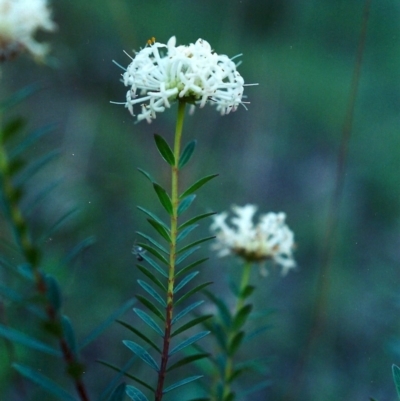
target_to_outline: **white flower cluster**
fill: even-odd
[[[156,114],[170,107],[170,103],[176,100],[183,100],[189,103],[204,107],[206,103],[215,104],[217,109],[223,115],[236,110],[239,104],[243,104],[242,99],[244,84],[244,80],[236,69],[236,64],[225,55],[219,55],[212,51],[210,44],[202,39],[198,39],[195,44],[187,46],[176,46],[176,37],[171,37],[166,45],[154,41],[149,41],[147,46],[137,53],[123,75],[124,85],[132,87],[127,93],[126,106],[133,116],[134,105],[141,104],[141,112],[138,116],[139,121],[145,119],[149,122],[156,118]]]
[[[0,61],[4,61],[13,57],[25,50],[31,53],[34,58],[41,59],[46,55],[49,47],[45,44],[40,44],[34,40],[34,35],[38,29],[49,31],[55,30],[56,26],[52,20],[47,4],[47,0],[0,0]]]
[[[237,206],[231,207],[236,217],[232,217],[231,222],[235,227],[233,228],[227,225],[226,221],[228,213],[224,212],[215,216],[210,229],[216,233],[216,244],[212,247],[219,251],[219,256],[222,257],[231,254],[238,255],[247,261],[258,262],[271,259],[282,266],[282,275],[285,275],[292,268],[296,265],[292,255],[294,244],[294,234],[285,223],[285,213],[269,213],[260,216],[258,225],[253,225],[253,218],[257,210],[257,206],[248,204],[242,207]]]

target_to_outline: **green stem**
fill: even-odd
[[[175,273],[176,251],[176,243],[178,232],[178,217],[179,195],[179,168],[178,168],[182,134],[185,108],[185,102],[179,102],[178,107],[178,111],[173,151],[175,159],[175,163],[172,167],[171,190],[172,213],[170,226],[171,230],[170,234],[171,238],[170,247],[169,270],[168,275],[167,300],[164,338],[160,369],[158,377],[158,381],[155,396],[155,401],[162,401],[164,383],[168,361],[168,357],[171,334],[171,323],[173,315],[173,297]]]
[[[235,312],[233,316],[233,321],[243,307],[245,302],[246,297],[244,296],[246,287],[248,286],[250,277],[251,269],[252,265],[251,262],[246,261],[243,267],[242,275],[240,284],[238,297],[236,305]],[[222,401],[226,399],[226,397],[231,393],[230,379],[233,372],[233,355],[227,355],[227,358],[224,372],[223,383],[223,392]],[[236,330],[231,330],[228,337],[228,346],[239,331]]]

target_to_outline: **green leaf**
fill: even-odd
[[[12,329],[0,324],[0,336],[5,338],[9,340],[39,351],[55,356],[60,357],[61,353],[57,350],[48,346],[48,345],[27,335],[16,330]]]
[[[171,149],[168,144],[163,137],[157,134],[154,134],[154,139],[157,147],[162,157],[169,165],[174,166],[175,164],[175,158],[173,153]]]
[[[229,356],[233,356],[236,353],[240,346],[244,338],[245,334],[243,331],[241,331],[235,334],[235,335],[229,343],[228,348],[228,354]]]
[[[230,327],[232,318],[229,309],[225,303],[219,298],[215,296],[215,295],[208,291],[204,291],[203,293],[215,304],[218,310],[220,316],[223,323],[226,327]]]
[[[197,143],[197,141],[195,140],[193,140],[186,145],[179,159],[178,168],[181,169],[188,163],[192,156]]]
[[[72,263],[87,249],[91,246],[96,242],[96,238],[94,236],[90,236],[80,242],[70,250],[63,260],[63,264],[68,265]]]
[[[203,331],[201,332],[196,334],[185,340],[175,347],[169,352],[169,356],[170,356],[180,351],[186,347],[192,344],[208,335],[211,332],[209,331]]]
[[[2,142],[5,143],[16,134],[23,129],[26,125],[26,120],[21,117],[16,117],[6,123],[2,131],[2,136],[0,136],[0,139],[2,139]]]
[[[173,337],[181,333],[198,324],[201,323],[210,318],[214,316],[210,314],[208,315],[204,315],[196,318],[190,321],[176,330],[171,334],[171,337]]]
[[[173,212],[172,203],[170,198],[165,189],[160,186],[159,184],[155,183],[153,183],[153,187],[158,197],[160,202],[169,215],[172,216]]]
[[[144,334],[140,331],[135,328],[131,325],[127,323],[120,320],[116,320],[118,323],[125,327],[129,330],[135,334],[151,346],[158,352],[161,353],[161,349],[151,340]]]
[[[126,388],[126,394],[134,401],[148,401],[147,397],[139,390],[133,386],[129,385],[127,385]]]
[[[152,357],[144,348],[137,344],[132,341],[124,340],[123,342],[125,346],[126,346],[140,358],[152,368],[158,372],[159,372],[159,368],[157,363],[156,362]]]
[[[164,323],[165,319],[163,315],[159,309],[147,299],[144,297],[140,295],[136,295],[136,298],[145,306],[151,311],[161,320],[162,320]]]
[[[165,307],[167,306],[165,301],[150,285],[145,282],[141,280],[137,280],[137,281],[142,288],[147,292],[157,301],[163,306]]]
[[[137,170],[145,176],[152,184],[156,182],[155,181],[149,173],[148,173],[144,170],[140,168],[137,168]]]
[[[23,101],[33,94],[37,92],[38,90],[42,88],[42,85],[35,83],[36,84],[31,84],[27,86],[16,92],[10,97],[7,100],[0,103],[0,111],[3,112],[8,109]]]
[[[195,293],[201,290],[211,284],[213,284],[213,282],[205,282],[193,288],[186,293],[180,298],[176,301],[174,302],[174,306],[176,306],[188,298]]]
[[[169,234],[169,230],[166,230],[163,225],[161,225],[156,221],[151,219],[147,219],[147,220],[151,226],[152,225],[156,230],[167,242],[171,243],[171,239]]]
[[[176,242],[178,243],[178,242],[182,240],[191,232],[196,228],[198,227],[198,224],[195,224],[188,227],[183,230],[178,234]]]
[[[234,316],[232,324],[232,329],[235,331],[239,330],[245,323],[248,317],[252,310],[252,306],[253,305],[249,304],[244,306],[237,312],[238,313]]]
[[[197,376],[192,376],[185,379],[179,381],[171,385],[163,390],[163,394],[167,393],[168,392],[181,386],[194,381],[198,379],[203,377],[203,375],[195,375]]]
[[[153,220],[155,221],[160,225],[166,230],[169,235],[170,231],[170,230],[168,226],[159,218],[153,213],[142,207],[138,206],[137,207],[138,209],[147,215]]]
[[[248,298],[254,291],[255,290],[255,286],[249,285],[247,285],[243,290],[241,294],[241,297],[244,299]]]
[[[183,252],[202,243],[213,239],[216,237],[214,236],[209,236],[211,237],[206,237],[196,241],[178,250],[178,254]]]
[[[168,255],[169,255],[169,252],[164,247],[151,237],[145,234],[138,231],[136,231],[136,233],[147,240],[151,243],[161,251]]]
[[[179,313],[172,319],[171,324],[172,325],[178,321],[189,313],[197,307],[201,305],[201,304],[205,302],[202,300],[200,301],[194,302],[184,309]]]
[[[175,363],[168,368],[167,371],[168,372],[172,370],[180,367],[192,362],[209,357],[211,355],[207,353],[202,353],[200,354],[196,354],[188,356]]]
[[[17,363],[13,363],[12,365],[14,369],[16,369],[19,373],[33,382],[37,384],[50,393],[61,400],[66,401],[77,401],[77,399],[68,393],[57,384],[48,378],[40,374],[35,370],[31,368]]]
[[[174,289],[173,293],[175,294],[181,289],[188,283],[196,276],[197,276],[199,272],[197,271],[188,275],[183,279],[181,281]]]
[[[165,335],[164,334],[164,333],[151,316],[150,316],[145,312],[137,308],[133,308],[133,310],[144,322],[161,336]]]
[[[220,174],[214,174],[202,178],[197,181],[192,185],[178,197],[181,199],[182,199],[191,194],[204,185],[209,181],[214,178],[218,176]]]
[[[166,278],[168,278],[168,274],[152,259],[146,254],[142,253],[144,254],[141,254],[142,258],[146,261],[156,270],[162,275]]]
[[[62,302],[61,299],[61,292],[58,284],[56,280],[53,276],[49,275],[46,275],[45,277],[46,291],[46,295],[51,305],[57,313],[60,310]]]
[[[185,252],[176,260],[175,265],[177,266],[182,262],[188,257],[196,251],[200,249],[200,246],[196,246],[198,247],[193,247]],[[179,250],[178,253],[180,252]]]
[[[142,385],[151,391],[154,392],[153,388],[145,382],[140,379],[137,377],[126,372],[133,366],[133,365],[137,358],[136,354],[134,357],[129,360],[127,364],[126,363],[122,369],[114,365],[102,360],[97,360],[97,363],[98,362],[104,366],[108,367],[115,371],[119,373],[119,375],[117,375],[117,379],[121,378],[123,376],[127,377]],[[105,396],[100,396],[100,400],[105,398],[103,397]]]
[[[187,272],[193,268],[204,262],[208,260],[210,258],[205,258],[201,259],[192,263],[178,271],[175,275],[175,278],[182,274]]]
[[[190,207],[190,206],[196,197],[196,195],[190,195],[186,197],[180,202],[177,212],[178,216],[179,216]]]
[[[36,130],[35,130],[28,135],[20,142],[18,144],[10,153],[10,159],[13,159],[22,154],[23,152],[36,143],[45,135],[49,133],[54,131],[56,124],[49,124]]]
[[[165,286],[159,279],[155,277],[153,273],[152,273],[144,266],[137,264],[137,268],[145,275],[156,285],[161,289],[161,290],[166,291],[166,287]]]
[[[6,174],[10,176],[14,176],[20,172],[26,165],[26,162],[23,160],[19,159],[15,159],[9,163],[7,167],[7,172]]]
[[[110,326],[115,321],[121,316],[136,303],[136,299],[132,298],[126,302],[119,308],[114,312],[103,322],[93,330],[89,334],[89,335],[84,338],[78,349],[82,349],[88,345],[94,340]]]
[[[398,397],[400,400],[400,369],[397,365],[393,364],[392,367],[392,372],[393,378],[395,385]]]
[[[168,266],[169,264],[168,260],[159,252],[158,251],[147,244],[143,243],[138,243],[138,246],[142,247],[142,248],[150,253],[156,257],[161,261]],[[148,261],[146,257],[147,256],[144,252],[139,255],[145,260]]]
[[[126,385],[125,383],[120,383],[115,389],[111,395],[108,401],[122,401],[125,399],[125,395]]]
[[[64,214],[48,229],[46,231],[40,238],[38,242],[42,243],[48,240],[48,238],[52,236],[64,223],[74,215],[75,215],[79,209],[75,208],[70,210]]]
[[[178,229],[179,231],[194,224],[195,223],[200,220],[216,214],[215,212],[208,212],[210,213],[205,213],[192,218],[179,226]]]
[[[67,316],[63,315],[61,319],[61,321],[63,332],[63,336],[67,344],[69,349],[75,357],[76,355],[77,357],[77,347],[75,334],[73,328],[69,319]]]

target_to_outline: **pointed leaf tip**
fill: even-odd
[[[174,166],[175,164],[175,157],[170,147],[163,137],[157,134],[154,134],[154,137],[156,145],[162,157],[169,165]]]

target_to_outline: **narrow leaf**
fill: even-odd
[[[126,388],[126,394],[134,401],[148,401],[147,397],[139,390],[133,386],[131,385],[127,385]]]
[[[160,327],[157,324],[151,316],[150,316],[145,312],[139,309],[135,308],[133,308],[133,311],[150,327],[154,330],[161,336],[165,335],[164,334]]]
[[[172,203],[170,198],[165,189],[160,186],[159,184],[155,183],[153,183],[153,187],[158,197],[160,202],[168,214],[172,216],[173,212]]]
[[[156,257],[165,264],[169,266],[169,262],[168,261],[160,252],[149,245],[144,243],[138,243],[138,246],[142,247],[142,248],[150,253]],[[146,256],[146,252],[145,254],[144,252],[140,254],[141,257],[147,261]]]
[[[170,366],[167,370],[167,372],[185,365],[192,362],[209,357],[211,355],[207,353],[203,353],[201,354],[196,354],[188,356],[184,358]]]
[[[60,310],[62,301],[61,300],[61,292],[58,283],[54,277],[50,275],[46,275],[45,277],[46,289],[46,294],[47,298],[54,309],[57,313]]]
[[[69,219],[74,215],[75,215],[79,209],[75,208],[70,210],[64,214],[49,228],[46,231],[40,238],[38,242],[41,243],[45,242],[50,237]]]
[[[134,357],[121,369],[118,367],[105,361],[101,360],[97,360],[99,363],[119,373],[120,374],[116,376],[120,378],[123,376],[127,377],[142,385],[147,388],[151,391],[154,392],[153,388],[145,382],[137,377],[126,372],[133,366],[133,362],[137,362],[137,357],[135,354]],[[100,399],[104,399],[104,395],[103,397],[100,397]]]
[[[142,207],[138,206],[137,207],[138,209],[147,215],[153,220],[157,222],[159,225],[163,226],[165,230],[169,233],[169,227],[159,218],[153,213]]]
[[[188,275],[183,279],[181,281],[174,289],[173,293],[175,294],[181,289],[195,277],[197,276],[199,272],[197,270],[196,272],[192,272],[192,273]]]
[[[48,345],[25,334],[16,330],[12,329],[0,324],[0,336],[5,338],[9,340],[39,351],[55,356],[61,356],[61,353],[57,350],[48,346]]]
[[[197,142],[196,140],[192,140],[194,141],[190,141],[185,147],[179,159],[178,168],[180,169],[182,168],[188,163],[192,156],[196,146]]]
[[[178,242],[182,240],[191,232],[196,228],[198,227],[198,224],[194,224],[184,229],[178,234],[176,242],[178,243]]]
[[[73,355],[77,356],[77,347],[75,334],[73,328],[69,319],[67,316],[63,315],[61,319],[61,321],[63,332],[63,336],[68,345],[69,350],[71,351]]]
[[[138,280],[139,285],[147,292],[156,300],[163,306],[165,307],[167,306],[165,301],[150,285],[145,282],[141,280]]]
[[[148,173],[144,170],[140,168],[137,168],[138,171],[142,174],[152,183],[156,182],[155,181],[149,173]]]
[[[234,317],[232,324],[232,328],[234,331],[238,331],[245,323],[248,317],[252,310],[252,306],[253,305],[250,304],[243,306]]]
[[[215,236],[209,236],[211,237],[206,237],[196,241],[180,249],[179,249],[177,253],[181,253],[204,242],[211,240],[215,238]]]
[[[166,291],[166,287],[165,286],[159,279],[155,277],[153,273],[152,273],[145,267],[141,265],[137,264],[137,268],[145,275],[156,285],[161,289],[161,290]]]
[[[177,213],[178,215],[179,216],[190,207],[190,206],[196,197],[197,196],[193,194],[186,197],[181,201],[178,207]]]
[[[203,377],[203,375],[195,375],[197,376],[192,376],[185,379],[179,381],[166,388],[163,390],[163,394],[167,393],[168,392],[181,386],[196,380]]]
[[[182,274],[187,272],[200,264],[208,260],[210,258],[204,258],[202,259],[201,259],[192,263],[178,271],[175,276],[175,278]]]
[[[160,320],[164,322],[165,320],[164,316],[163,315],[159,309],[151,302],[146,298],[140,295],[136,295],[136,298],[145,306],[157,316]]]
[[[214,174],[202,178],[197,181],[184,192],[179,196],[180,198],[181,199],[182,199],[191,194],[204,185],[209,181],[214,178],[218,176],[220,174]]]
[[[78,256],[82,254],[82,253],[96,242],[96,238],[93,236],[91,236],[87,238],[78,243],[72,250],[70,250],[63,260],[63,264],[67,265],[71,264],[74,260],[76,260]]]
[[[113,322],[121,316],[136,303],[136,299],[130,299],[114,312],[103,322],[92,331],[88,336],[84,338],[78,349],[82,349],[88,345],[110,326]]]
[[[141,232],[137,231],[136,232],[136,233],[147,240],[155,246],[160,250],[163,252],[168,255],[170,253],[164,247],[151,237]]]
[[[176,261],[175,265],[177,266],[182,262],[188,257],[196,251],[200,249],[200,246],[195,246],[197,247],[192,247],[182,254]],[[180,252],[179,250],[178,254]]]
[[[254,291],[255,290],[255,286],[249,285],[247,285],[243,290],[241,295],[244,299],[249,297]]]
[[[216,214],[215,212],[210,212],[208,213],[202,214],[192,218],[179,226],[178,229],[179,231],[194,224],[195,223],[200,220]]]
[[[176,306],[188,298],[195,293],[201,290],[211,284],[213,284],[213,282],[205,282],[193,288],[186,293],[180,298],[176,301],[174,303],[175,307]]]
[[[204,315],[196,318],[190,321],[176,330],[171,334],[171,337],[173,337],[177,335],[200,323],[201,323],[210,318],[214,316],[210,314],[208,315]]]
[[[203,338],[209,334],[211,332],[209,331],[203,331],[201,332],[196,334],[192,336],[175,347],[169,352],[169,356],[170,356],[180,351],[184,348]]]
[[[132,341],[124,340],[123,342],[125,346],[126,346],[140,358],[152,368],[158,372],[159,370],[158,364],[156,362],[152,357],[144,348],[137,344]]]
[[[146,254],[141,254],[142,258],[146,261],[156,270],[162,275],[166,278],[168,278],[168,274],[151,258]]]
[[[172,325],[178,321],[185,316],[194,309],[199,306],[205,302],[202,300],[200,301],[194,302],[184,309],[179,313],[172,319],[171,324]]]
[[[216,305],[220,316],[222,321],[226,327],[230,327],[232,318],[229,309],[225,303],[219,298],[215,296],[215,295],[208,291],[204,291],[203,293]]]
[[[56,397],[64,401],[77,401],[75,397],[74,397],[68,393],[57,384],[48,378],[31,368],[17,363],[13,363],[12,365],[14,369],[16,369],[20,374],[29,379],[33,382],[37,384],[50,393]]]
[[[233,356],[236,353],[240,346],[244,338],[245,334],[243,331],[240,331],[233,337],[229,344],[228,349],[228,354],[229,356]]]
[[[163,225],[161,225],[156,221],[151,219],[147,219],[147,220],[151,226],[153,226],[156,230],[166,241],[170,243],[171,241],[170,235],[169,234],[169,230],[166,230]]]
[[[163,137],[155,133],[154,138],[155,142],[158,149],[162,157],[169,165],[174,166],[175,164],[175,158],[173,153],[171,149],[168,144]]]
[[[142,339],[144,341],[154,348],[158,353],[161,353],[161,349],[151,340],[144,334],[140,331],[135,328],[131,325],[125,322],[120,320],[116,320],[118,323],[125,327],[132,332]]]
[[[42,85],[35,83],[27,86],[16,92],[6,100],[0,103],[0,111],[4,111],[16,105],[38,91],[38,90],[42,88]]]
[[[398,397],[400,400],[400,369],[397,365],[393,364],[392,367],[392,372],[393,378],[395,385]]]
[[[120,383],[115,389],[111,395],[109,399],[109,401],[123,401],[125,397],[126,384],[124,383]]]

